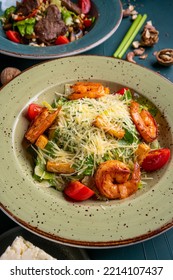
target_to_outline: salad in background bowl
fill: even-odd
[[[15,5],[9,6],[5,10],[3,14],[0,19],[2,23],[3,29],[7,38],[13,42],[20,44],[27,44],[31,46],[48,46],[66,44],[72,42],[81,38],[93,27],[96,19],[96,14],[94,17],[92,14],[92,8],[90,0],[81,0],[76,3],[69,0],[23,0],[19,3],[17,0]]]
[[[122,19],[122,6],[120,1],[114,0],[105,4],[105,1],[101,0],[80,0],[76,1],[68,0],[21,0],[23,1],[9,2],[9,7],[7,1],[1,3],[0,16],[1,21],[0,26],[0,35],[1,41],[0,52],[6,54],[23,58],[32,58],[41,59],[67,56],[80,53],[96,47],[110,37],[117,29]]]

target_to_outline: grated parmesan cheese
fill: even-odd
[[[98,164],[104,161],[105,156],[111,159],[117,158],[129,164],[133,160],[133,156],[138,144],[138,135],[129,113],[128,102],[124,100],[120,100],[120,96],[116,95],[107,95],[98,99],[91,99],[87,98],[70,101],[66,101],[61,104],[62,107],[59,113],[57,123],[50,129],[55,132],[51,136],[53,156],[49,153],[43,150],[44,157],[51,161],[67,162],[75,166],[78,175],[83,174],[88,167],[88,160],[93,158],[91,174],[92,176]],[[118,139],[109,135],[101,128],[96,127],[92,124],[98,115],[101,115],[110,127],[117,127],[118,130],[122,128],[132,132],[135,140],[132,144],[128,144],[126,141]]]

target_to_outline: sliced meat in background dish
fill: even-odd
[[[55,5],[50,5],[47,10],[47,12],[46,16],[37,22],[34,29],[36,36],[40,42],[44,43],[47,45],[51,45],[59,35],[63,35],[67,32],[67,28],[65,24],[61,18],[61,14],[57,6]]]

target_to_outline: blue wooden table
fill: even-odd
[[[137,56],[135,59],[137,63],[154,71],[159,73],[166,78],[173,82],[173,66],[169,67],[160,66],[156,63],[156,59],[153,53],[161,49],[168,48],[173,48],[173,19],[172,15],[173,11],[173,0],[164,0],[166,1],[158,0],[136,0],[127,1],[123,0],[122,3],[125,9],[129,3],[135,5],[135,9],[140,13],[148,16],[147,20],[151,20],[153,24],[159,32],[159,41],[155,46],[145,49],[148,56],[145,60],[139,59]],[[102,259],[113,260],[173,260],[173,229],[171,229],[149,240],[137,244],[119,248],[107,249],[88,249],[86,250],[90,258],[96,260]],[[130,18],[124,18],[121,23],[118,29],[106,42],[95,48],[85,53],[86,54],[94,54],[104,56],[112,56],[131,24]],[[5,56],[0,54],[0,71],[8,66],[18,67],[21,71],[41,61],[23,59]],[[7,217],[4,213],[0,212],[0,234],[17,225],[12,220]],[[140,35],[139,33],[135,39],[136,40],[140,39]],[[128,51],[133,50],[130,46]],[[126,58],[125,54],[122,59]],[[104,0],[108,2],[112,0]]]

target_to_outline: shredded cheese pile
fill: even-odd
[[[128,164],[133,161],[133,156],[138,144],[137,132],[129,114],[128,102],[121,100],[119,95],[107,95],[98,99],[91,99],[87,98],[64,102],[58,116],[57,124],[52,127],[53,135],[54,139],[52,139],[54,156],[51,159],[51,155],[47,155],[48,160],[63,162],[68,162],[76,168],[79,176],[86,170],[88,162],[92,157],[92,168],[91,175],[93,175],[98,164],[106,160],[105,158],[114,159],[117,157]],[[103,117],[106,122],[112,127],[123,128],[133,133],[134,139],[137,140],[130,144],[124,140],[120,140],[110,135],[101,128],[94,126],[93,123],[95,119],[98,115]]]

